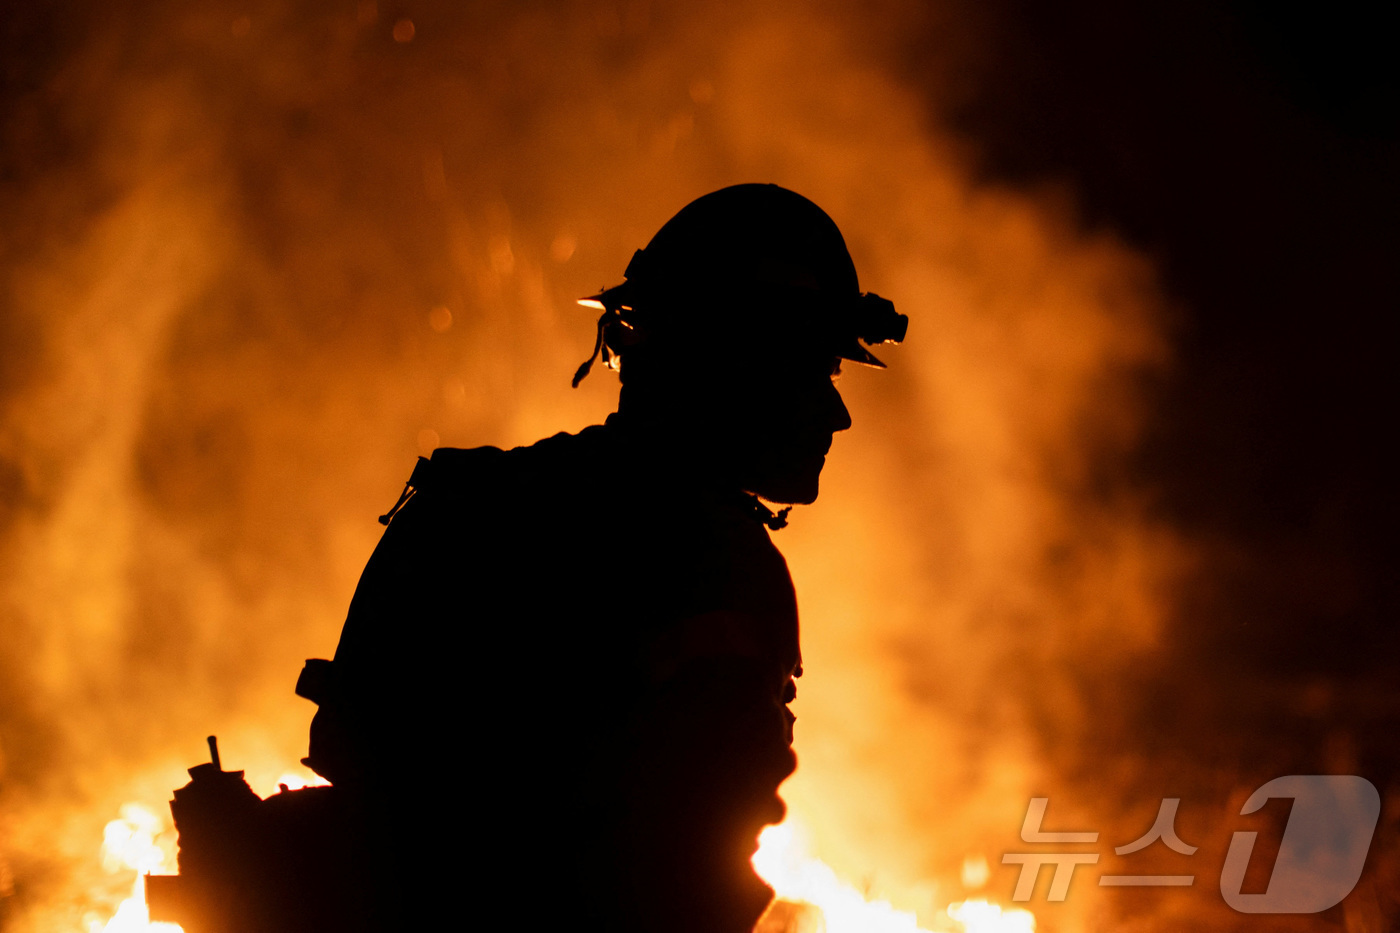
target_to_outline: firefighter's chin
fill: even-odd
[[[783,470],[752,484],[748,491],[770,502],[785,505],[804,505],[813,503],[818,498],[820,473],[825,461],[825,456],[820,456],[799,468]]]

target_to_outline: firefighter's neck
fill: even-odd
[[[625,391],[620,399],[617,413],[608,419],[609,425],[621,431],[631,442],[643,449],[679,481],[720,490],[746,489],[745,477],[747,453],[720,413],[686,411],[675,406],[637,403]]]

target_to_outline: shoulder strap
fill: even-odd
[[[392,508],[386,513],[378,518],[380,524],[387,526],[395,515],[415,492],[425,486],[432,463],[431,459],[420,456],[400,496]]]

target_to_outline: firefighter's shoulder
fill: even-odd
[[[532,444],[508,449],[491,446],[468,448],[441,447],[434,450],[430,457],[419,457],[406,481],[400,499],[379,521],[387,525],[411,499],[425,496],[446,505],[466,500],[498,500],[502,494],[525,490],[540,484],[555,484],[575,472],[580,462],[596,461],[594,454],[602,438],[598,428],[589,427],[576,434],[559,433]]]

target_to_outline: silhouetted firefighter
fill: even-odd
[[[441,449],[417,464],[358,585],[333,662],[309,661],[297,691],[318,703],[306,763],[334,785],[254,800],[214,764],[177,795],[183,871],[199,894],[203,921],[188,916],[187,932],[431,929],[445,923],[588,931],[742,933],[751,929],[773,895],[749,866],[759,830],[784,816],[777,787],[793,770],[791,702],[801,670],[796,604],[790,574],[767,534],[787,520],[761,503],[811,503],[833,434],[851,425],[833,381],[842,359],[882,367],[863,345],[903,339],[908,320],[875,294],[862,294],[841,232],[817,205],[776,185],[740,185],[705,195],[677,213],[629,263],[623,283],[582,302],[601,311],[593,356],[575,375],[576,386],[598,356],[621,365],[619,410],[600,425],[517,449]],[[213,793],[193,815],[202,780]]]

